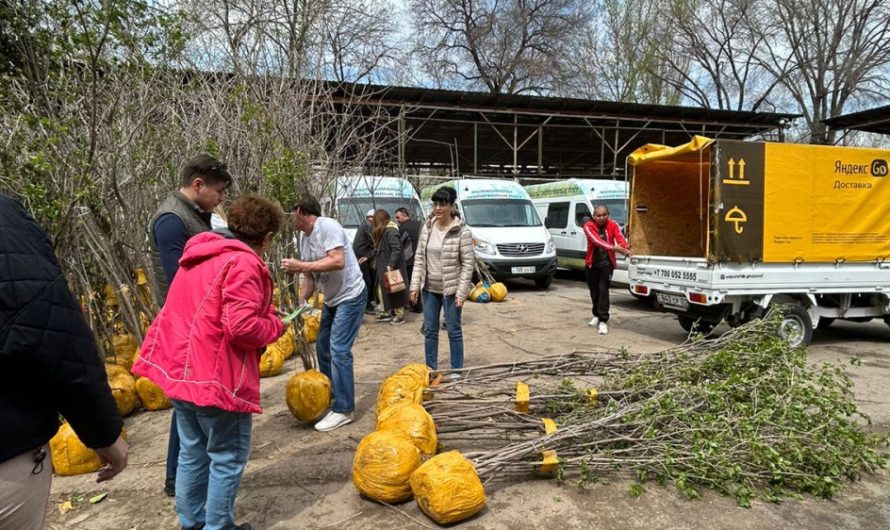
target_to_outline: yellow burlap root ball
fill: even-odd
[[[133,411],[136,407],[138,399],[135,382],[133,377],[125,367],[118,365],[105,365],[109,386],[110,386],[120,414],[125,416]]]
[[[286,332],[274,343],[267,346],[267,352],[272,349],[277,349],[279,352],[283,360],[287,360],[293,356],[295,352],[295,345],[294,340],[295,334],[293,326],[288,326]]]
[[[280,374],[283,368],[284,361],[284,357],[282,353],[279,349],[269,346],[262,355],[259,362],[260,377],[270,377]]]
[[[54,472],[59,475],[64,476],[76,475],[98,471],[103,466],[99,457],[93,450],[86,447],[80,440],[69,424],[65,421],[56,434],[50,441],[51,456]]]
[[[422,388],[426,388],[429,387],[430,381],[430,377],[432,370],[424,364],[416,363],[411,363],[400,368],[394,375],[407,375],[413,377],[421,384]]]
[[[320,326],[320,317],[312,314],[303,317],[303,334],[306,340],[311,343],[316,341]]]
[[[437,447],[437,435],[434,420],[422,405],[408,402],[402,402],[388,407],[380,413],[377,419],[376,430],[381,431],[389,430],[400,432],[408,436],[425,457],[435,454]]]
[[[120,333],[113,336],[112,343],[113,352],[106,357],[106,363],[119,365],[124,367],[128,370],[132,367],[139,348],[136,338],[133,334]]]
[[[316,370],[312,369],[294,375],[288,382],[286,388],[286,403],[293,416],[300,421],[309,422],[317,420],[330,404],[332,384],[328,377]]]
[[[145,408],[152,411],[162,410],[172,407],[172,403],[159,386],[145,377],[141,377],[136,380],[136,389],[139,399]]]
[[[420,509],[438,524],[443,525],[460,521],[471,517],[484,507],[486,500],[483,486],[472,463],[456,451],[449,451],[433,457],[418,468],[411,477],[410,482],[412,491]]]
[[[507,296],[508,292],[506,287],[502,282],[498,282],[491,285],[488,290],[491,298],[491,302],[501,302],[505,300]]]
[[[388,407],[401,402],[408,402],[421,404],[423,396],[423,387],[418,381],[416,377],[410,375],[396,374],[386,378],[379,389],[375,413],[377,418]]]
[[[421,463],[421,453],[406,435],[393,431],[376,431],[364,437],[357,447],[353,465],[353,481],[357,489],[364,495],[372,499],[388,503],[395,503],[410,499],[412,494],[409,482],[411,476]]]

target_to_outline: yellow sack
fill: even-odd
[[[404,366],[397,371],[395,375],[408,375],[415,378],[420,383],[423,388],[429,387],[431,374],[432,370],[424,364],[417,363],[413,363]]]
[[[135,386],[139,399],[145,408],[153,411],[166,409],[172,407],[172,403],[166,396],[160,387],[146,377],[141,377],[136,380]]]
[[[136,390],[135,380],[128,370],[122,366],[116,365],[105,365],[108,381],[121,416],[125,416],[133,411],[136,407],[138,398]]]
[[[312,369],[293,375],[286,385],[286,403],[293,416],[300,421],[309,422],[316,420],[327,408],[330,404],[331,398],[331,382],[327,376],[316,370]]]
[[[416,378],[410,375],[396,374],[385,379],[380,388],[378,394],[376,408],[376,417],[379,417],[381,412],[391,405],[405,401],[420,404],[423,397],[423,388]]]
[[[304,338],[309,342],[316,342],[317,337],[320,326],[320,316],[312,315],[310,314],[303,317],[304,326],[303,329]]]
[[[121,333],[113,336],[112,343],[113,353],[106,357],[106,363],[124,366],[128,370],[133,366],[135,356],[138,352],[139,346],[134,335],[126,333]]]
[[[279,352],[283,360],[287,360],[293,356],[295,352],[295,345],[294,340],[295,334],[293,326],[288,325],[285,334],[280,337],[275,343],[268,345],[266,350],[267,352],[271,349],[277,349]]]
[[[324,301],[324,294],[320,292],[316,292],[309,298],[308,303],[313,307],[317,309],[322,309]]]
[[[80,440],[69,424],[65,421],[50,441],[51,458],[55,474],[63,476],[68,476],[94,472],[99,470],[102,466],[99,456],[92,450],[86,447]]]
[[[436,428],[433,418],[421,405],[407,402],[401,402],[386,408],[378,416],[375,430],[382,431],[388,430],[400,432],[407,435],[424,456],[430,456],[436,453],[437,445],[437,437]]]
[[[507,296],[508,292],[506,287],[502,282],[498,282],[491,284],[488,290],[491,298],[491,302],[501,302],[505,300]]]
[[[407,436],[395,431],[376,431],[364,437],[357,447],[353,465],[353,482],[360,493],[372,499],[388,503],[396,503],[411,498],[410,476],[421,463],[421,453]]]
[[[268,377],[275,376],[281,373],[284,362],[284,357],[282,353],[278,348],[268,347],[261,357],[259,363],[260,377]]]
[[[444,525],[467,519],[475,514],[484,507],[486,500],[483,486],[472,463],[461,455],[458,451],[449,451],[433,457],[419,467],[410,478],[411,489],[420,509],[438,524]]]

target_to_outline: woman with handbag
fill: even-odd
[[[463,343],[461,321],[462,307],[470,289],[474,264],[473,244],[470,230],[462,222],[454,207],[457,194],[452,187],[440,187],[432,196],[433,209],[430,217],[423,226],[420,233],[414,268],[410,284],[410,296],[412,303],[422,296],[424,318],[425,358],[427,366],[437,370],[439,323],[440,311],[444,311],[446,328],[449,340],[452,370],[463,368]],[[448,379],[456,378],[458,374],[449,374]]]
[[[398,226],[391,218],[388,212],[383,209],[379,209],[374,212],[372,235],[372,239],[376,253],[375,263],[383,310],[377,317],[378,322],[389,321],[391,325],[400,325],[404,323],[404,309],[407,304],[407,291],[405,283],[406,274],[406,263],[403,257]]]

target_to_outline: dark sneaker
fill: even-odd
[[[171,478],[166,478],[163,490],[165,495],[169,497],[175,497],[175,479]]]
[[[396,316],[391,319],[390,324],[395,326],[400,325],[405,323],[404,317]]]
[[[248,523],[243,523],[240,525],[236,525],[233,530],[252,530],[252,526]]]
[[[392,315],[387,313],[381,313],[383,314],[378,314],[374,319],[378,322],[386,322],[391,321],[392,317]]]

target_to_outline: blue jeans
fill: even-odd
[[[452,369],[459,369],[463,367],[463,360],[464,354],[461,324],[461,315],[462,309],[456,306],[456,300],[454,295],[447,296],[423,290],[422,295],[424,322],[424,333],[425,339],[424,344],[426,364],[433,370],[437,370],[439,333],[439,322],[440,310],[444,309],[445,321],[449,341]]]
[[[173,480],[175,482],[178,458],[179,458],[180,446],[180,441],[177,427],[176,412],[174,410],[171,416],[171,423],[168,441],[166,468],[166,475],[165,480]]]
[[[176,483],[176,511],[182,527],[192,528],[204,525],[205,530],[228,530],[234,526],[234,502],[238,492],[242,475],[248,459],[251,439],[252,415],[248,413],[231,412],[213,407],[202,407],[185,401],[173,400],[180,440],[180,450]]]
[[[333,400],[332,411],[345,414],[352,413],[355,408],[355,398],[352,348],[359,330],[368,298],[368,291],[365,287],[360,296],[340,303],[337,307],[324,306],[316,342],[316,348],[319,370],[332,381]]]

